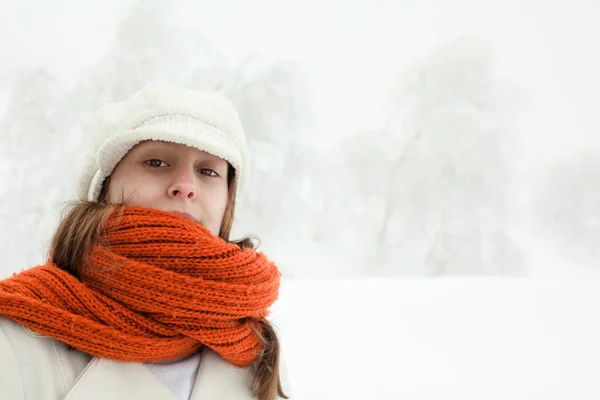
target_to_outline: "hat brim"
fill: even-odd
[[[106,141],[99,149],[97,161],[98,168],[91,180],[87,196],[89,201],[97,201],[104,180],[111,175],[117,165],[134,146],[143,141],[150,140],[163,141],[182,144],[211,154],[229,162],[236,171],[236,179],[238,183],[238,194],[242,188],[240,182],[243,182],[240,171],[244,171],[243,160],[237,149],[236,145],[230,141],[228,137],[216,128],[207,124],[203,126],[184,124],[170,124],[158,124],[140,127],[117,135]]]

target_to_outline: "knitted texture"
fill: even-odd
[[[278,296],[280,273],[276,266],[262,253],[225,242],[197,223],[178,215],[149,208],[125,206],[120,216],[116,210],[106,223],[104,231],[84,265],[79,280],[50,262],[24,271],[0,282],[0,314],[44,335],[55,338],[77,349],[95,356],[122,361],[147,362],[168,360],[189,354],[206,345],[232,364],[242,367],[252,365],[263,349],[251,326],[261,332],[258,322],[268,316],[268,309]]]
[[[183,144],[214,155],[229,162],[236,171],[237,187],[236,197],[245,186],[249,176],[249,157],[245,133],[234,105],[227,99],[216,93],[204,91],[197,91],[175,86],[164,82],[153,82],[146,85],[128,99],[122,102],[105,104],[96,114],[90,128],[91,146],[80,161],[77,190],[80,200],[97,201],[103,182],[112,172],[121,159],[137,144],[145,140],[157,140]]]

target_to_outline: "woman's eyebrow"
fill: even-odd
[[[173,153],[177,153],[176,149],[171,146],[166,146],[148,145],[150,146],[145,146],[140,148],[139,151],[140,153],[155,152],[163,151]]]

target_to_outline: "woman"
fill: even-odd
[[[262,253],[255,252],[251,240],[229,242],[237,196],[248,178],[248,155],[244,132],[232,103],[214,94],[192,91],[159,82],[149,84],[124,102],[107,105],[99,111],[92,130],[93,138],[78,184],[80,198],[65,214],[52,240],[47,264],[31,268],[0,282],[0,398],[19,400],[57,399],[78,400],[113,399],[177,400],[248,399],[272,400],[286,397],[281,385],[278,338],[265,316],[278,295],[280,272]]]

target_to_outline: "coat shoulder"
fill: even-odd
[[[283,351],[280,355],[280,367],[279,371],[280,375],[280,382],[283,390],[287,397],[291,398],[293,397],[292,388],[290,381],[287,360]]]
[[[68,391],[79,374],[91,360],[91,356],[75,350],[71,350],[63,343],[32,331],[20,324],[4,317],[0,317],[0,371],[8,368],[7,375],[0,374],[1,380],[9,380],[14,383],[0,381],[0,386],[3,390],[5,385],[17,386],[15,382],[19,382],[21,389],[21,397],[14,396],[15,399],[27,399],[48,398],[48,393],[55,393],[57,399]],[[9,390],[17,390],[12,386]]]
[[[10,325],[5,318],[0,317],[0,393],[7,396],[7,398],[18,400],[24,400],[24,389],[18,363],[11,338],[8,333],[5,325]]]

